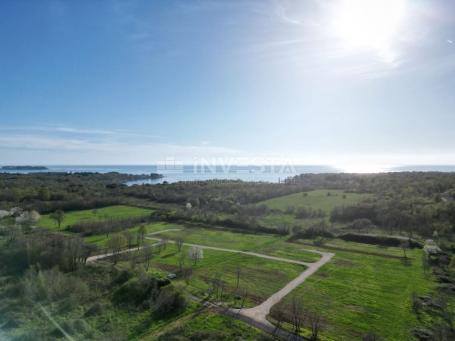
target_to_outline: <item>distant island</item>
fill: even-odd
[[[48,170],[48,168],[44,166],[3,166],[2,165],[1,170],[14,171],[33,171]]]

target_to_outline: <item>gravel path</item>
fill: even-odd
[[[288,283],[280,290],[269,297],[269,298],[259,305],[252,308],[244,309],[229,309],[227,313],[232,316],[239,318],[255,326],[273,334],[287,338],[291,335],[283,330],[277,330],[266,318],[269,314],[272,307],[278,303],[287,295],[302,283],[324,265],[331,260],[334,255],[334,253],[316,251],[317,250],[307,250],[305,251],[316,253],[321,255],[321,257],[317,262],[311,263],[267,255],[254,252],[236,250],[189,243],[183,243],[183,245],[190,246],[195,246],[200,248],[226,252],[237,253],[278,261],[302,265],[307,267],[298,277]],[[161,240],[154,237],[146,237],[147,239],[154,240]],[[174,241],[169,241],[170,243],[174,243]],[[159,234],[159,232],[153,234]]]
[[[265,301],[259,305],[253,308],[238,310],[240,309],[232,309],[233,312],[262,324],[269,324],[271,328],[273,326],[266,318],[273,306],[281,301],[282,299],[314,273],[321,267],[331,260],[334,255],[333,253],[321,252],[313,250],[307,250],[309,251],[321,254],[321,259],[314,263],[306,263],[308,268],[297,277],[280,290],[272,295]]]
[[[320,254],[321,258],[316,262],[312,263],[295,260],[246,251],[188,243],[182,243],[186,246],[194,246],[203,249],[242,254],[258,257],[271,260],[302,265],[306,268],[298,277],[291,281],[278,291],[272,295],[262,303],[252,308],[244,309],[233,309],[223,310],[223,312],[231,316],[241,319],[250,324],[267,332],[286,339],[292,338],[296,340],[303,339],[292,335],[288,332],[277,328],[266,319],[269,314],[272,307],[278,303],[287,295],[314,273],[321,267],[331,260],[334,255],[333,253],[316,251],[317,250],[305,250],[307,251]],[[159,241],[162,239],[150,236],[172,231],[180,231],[183,229],[169,229],[150,233],[145,238],[149,240]],[[111,253],[101,254],[87,258],[87,262],[92,262],[114,255]],[[120,253],[125,253],[138,250],[144,247],[137,247],[121,251]],[[222,311],[221,307],[211,304],[218,309]],[[169,243],[175,243],[175,241],[170,240]]]
[[[93,256],[87,258],[87,263],[95,262],[96,261],[113,256],[114,255],[111,251],[111,253],[107,253]],[[126,249],[119,252],[119,254],[122,254],[134,251],[138,251],[144,247],[136,247],[134,248]],[[168,230],[164,230],[151,233],[148,234],[149,236],[159,234],[165,232],[175,231],[179,231],[182,229],[166,229]],[[151,238],[145,237],[147,238],[145,239],[153,239]],[[161,239],[156,239],[159,240]]]
[[[303,265],[308,267],[315,263],[304,262],[296,260],[289,259],[273,256],[258,253],[254,252],[244,251],[232,249],[217,247],[188,243],[182,243],[186,246],[191,246],[198,247],[202,249],[206,249],[226,252],[242,254],[251,256],[258,257],[271,260]],[[154,240],[158,241],[162,239],[159,238],[151,237],[145,237],[149,240]],[[168,243],[175,243],[175,241],[169,240]]]

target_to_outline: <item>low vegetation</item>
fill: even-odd
[[[41,173],[33,175],[0,174],[0,328],[2,333],[13,340],[42,340],[63,338],[65,333],[76,339],[142,340],[269,339],[265,334],[243,322],[220,314],[202,303],[208,301],[222,309],[252,307],[262,302],[304,271],[306,266],[291,261],[316,262],[322,257],[308,249],[335,252],[333,259],[273,307],[269,320],[278,327],[311,339],[331,340],[450,340],[454,338],[455,294],[455,272],[452,257],[455,250],[455,175],[442,173],[401,173],[370,175],[336,174],[302,175],[278,184],[226,181],[127,186],[123,183],[138,177],[119,174],[80,174]],[[228,250],[244,251],[256,254],[235,253]],[[269,256],[285,258],[286,262]]]

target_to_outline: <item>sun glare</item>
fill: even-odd
[[[407,0],[341,0],[334,10],[332,21],[332,31],[341,41],[344,48],[353,51],[372,51],[379,55],[384,61],[393,62],[396,58],[394,48],[398,38],[405,19]]]

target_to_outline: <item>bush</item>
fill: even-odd
[[[171,313],[175,313],[183,310],[186,306],[186,301],[184,296],[180,292],[176,291],[174,287],[170,286],[162,289],[159,294],[155,303],[155,312],[160,315],[166,315]]]
[[[339,236],[339,238],[348,241],[375,245],[379,245],[389,247],[399,247],[403,241],[403,239],[394,237],[384,236],[368,235],[360,234],[349,233]],[[421,244],[415,240],[409,239],[409,248],[422,248]]]
[[[167,279],[160,279],[143,274],[138,277],[132,278],[115,291],[113,297],[113,302],[119,305],[123,305],[136,307],[145,307],[151,303],[149,302],[154,302],[160,293],[160,289],[171,282]]]

